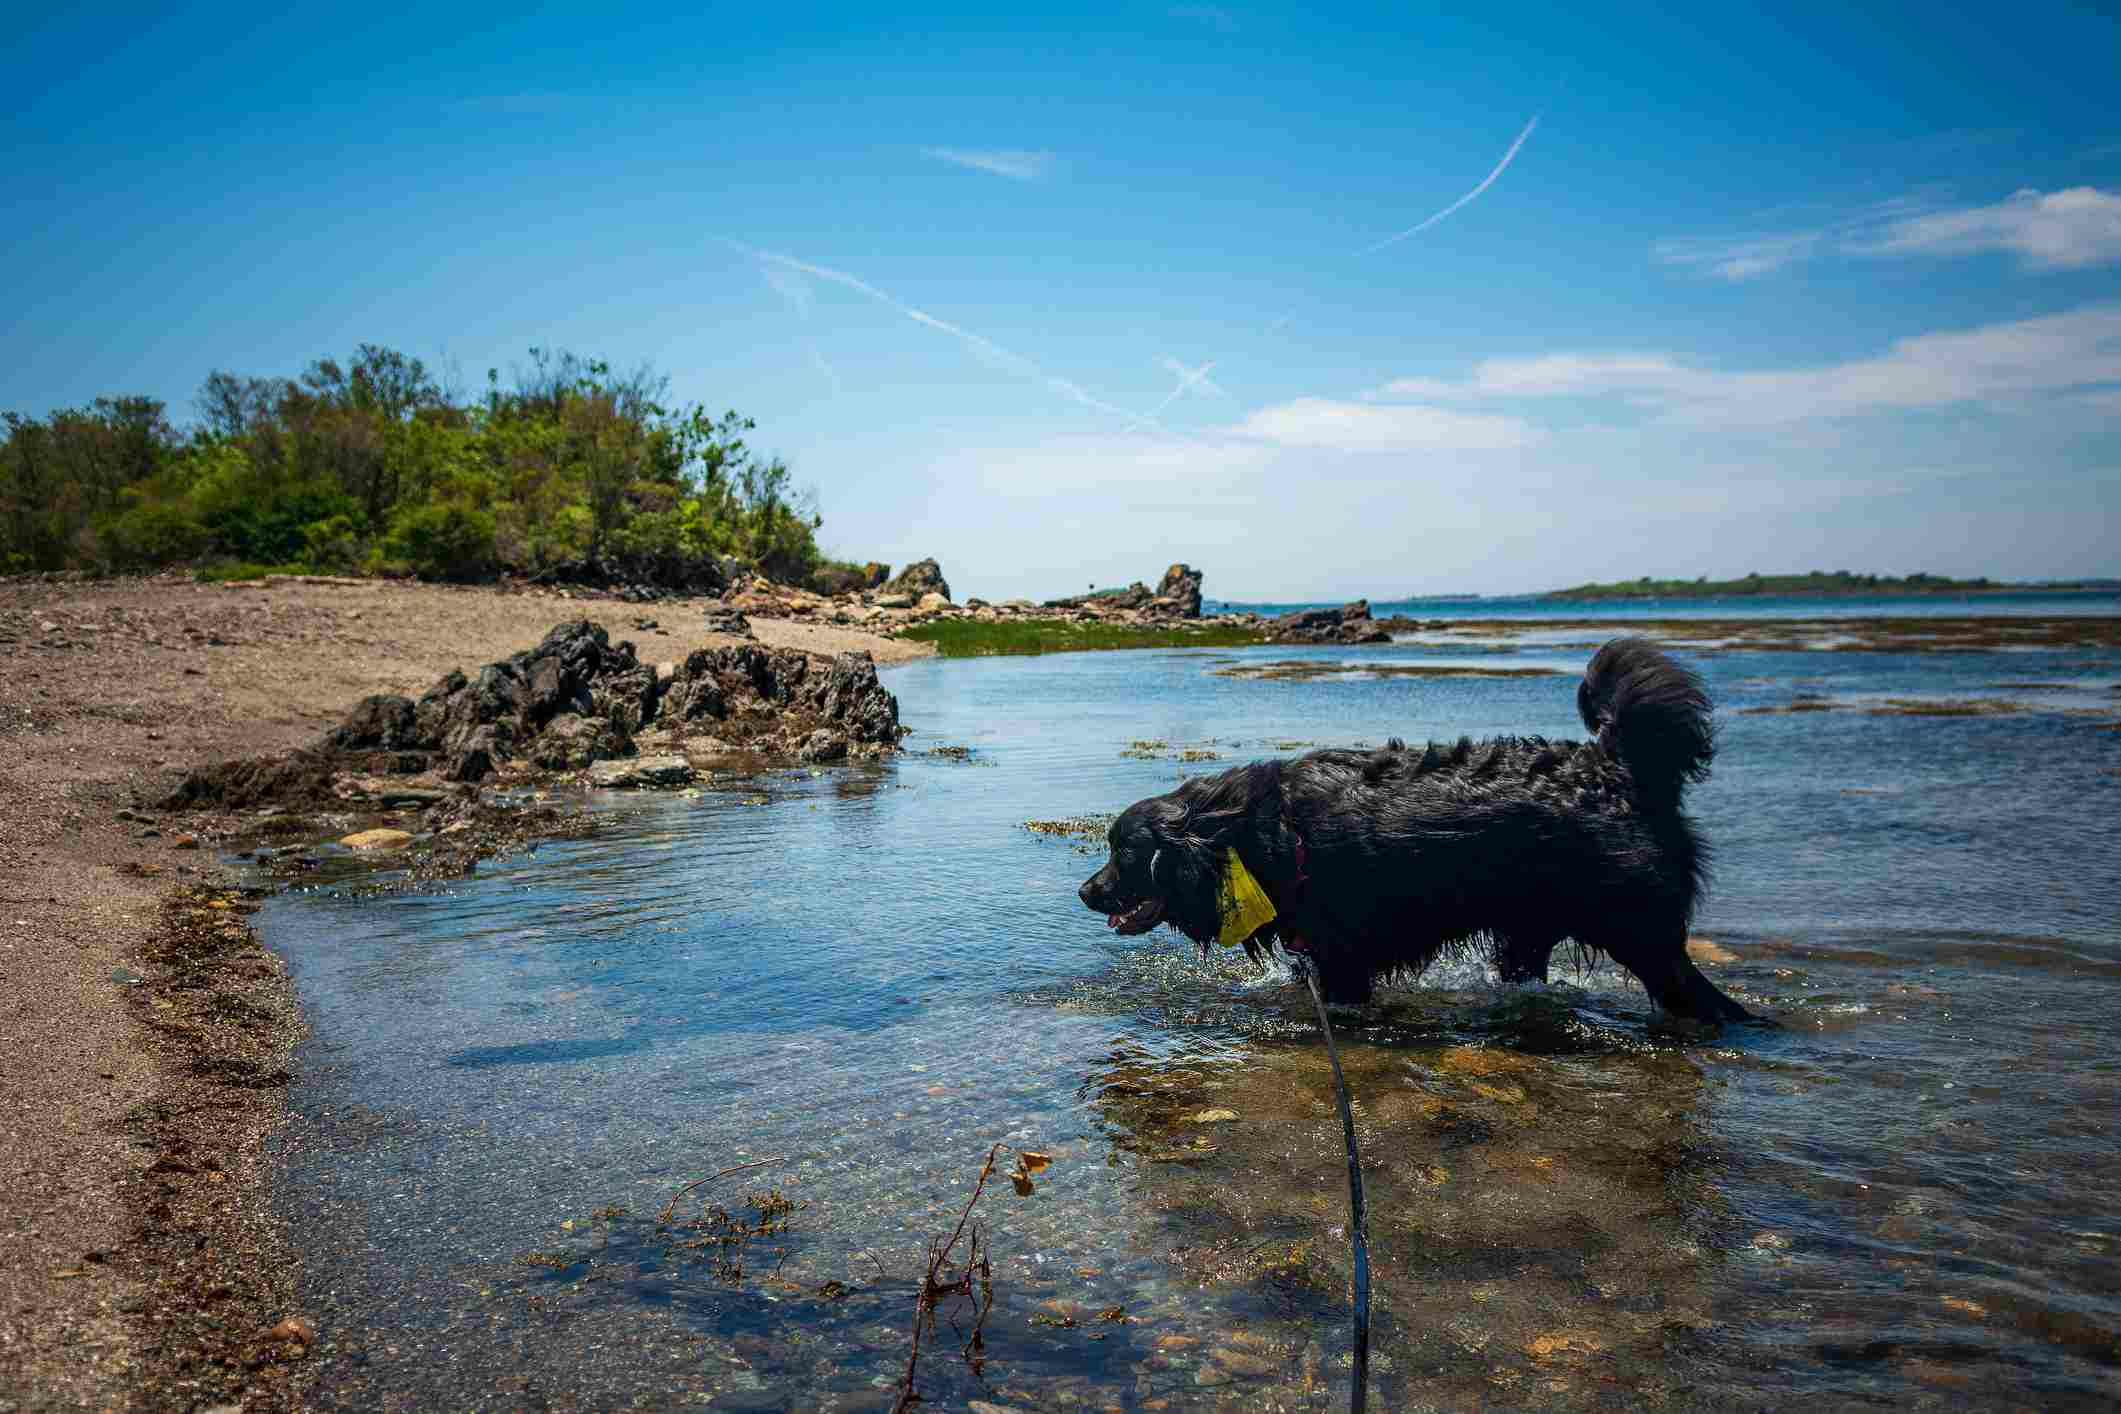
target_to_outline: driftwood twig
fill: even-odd
[[[668,1224],[674,1213],[676,1205],[683,1196],[697,1188],[721,1178],[745,1171],[787,1161],[790,1156],[778,1156],[726,1168],[685,1185],[672,1194],[659,1220],[663,1224]]]
[[[993,1303],[991,1263],[977,1224],[972,1224],[962,1273],[945,1281],[943,1274],[960,1239],[966,1237],[968,1224],[987,1182],[996,1171],[996,1157],[1008,1145],[999,1141],[991,1146],[972,1192],[947,1240],[930,1242],[929,1260],[917,1294],[909,1356],[891,1414],[903,1414],[922,1400],[914,1385],[924,1324],[930,1323],[942,1297],[961,1295],[978,1301],[978,1314],[971,1334],[962,1351],[977,1371],[979,1361],[974,1352],[983,1349],[983,1329]],[[1046,1154],[1017,1149],[1018,1165],[1010,1178],[1020,1197],[1033,1192],[1032,1175],[1043,1170],[1051,1161]]]

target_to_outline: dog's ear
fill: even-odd
[[[1211,849],[1228,844],[1249,812],[1244,806],[1237,806],[1216,810],[1197,810],[1189,812],[1184,821],[1180,833],[1192,844]]]

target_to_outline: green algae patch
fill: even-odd
[[[2026,710],[2022,704],[2006,700],[1972,699],[1916,699],[1894,698],[1869,709],[1869,715],[1886,716],[1950,717],[1982,717],[2015,714]]]
[[[987,621],[959,618],[934,620],[900,629],[892,636],[933,645],[942,657],[1009,656],[1072,652],[1171,648],[1221,648],[1251,646],[1267,642],[1266,635],[1255,627],[1221,624],[1214,620],[1177,620],[1166,624],[1132,625],[1058,619]]]

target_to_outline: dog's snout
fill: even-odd
[[[1098,877],[1093,876],[1081,885],[1078,891],[1079,897],[1085,905],[1094,910],[1098,908],[1096,902]]]

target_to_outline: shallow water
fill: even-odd
[[[970,757],[777,775],[739,789],[618,802],[601,837],[545,847],[447,890],[376,899],[319,891],[276,899],[261,922],[291,961],[312,1025],[276,1191],[305,1256],[298,1284],[320,1328],[323,1406],[888,1408],[930,1239],[949,1231],[995,1141],[1052,1154],[1028,1199],[996,1176],[979,1208],[995,1289],[977,1366],[959,1355],[974,1312],[959,1302],[927,1343],[918,1384],[933,1406],[1256,1408],[1344,1405],[1347,1279],[1343,1163],[1324,1056],[1299,986],[1159,934],[1119,940],[1073,894],[1100,857],[1022,823],[1114,809],[1190,774],[1317,745],[1511,731],[1570,735],[1578,654],[1528,645],[1507,660],[1569,677],[1220,677],[1231,661],[1481,662],[1481,648],[1393,648],[1101,654],[913,664],[887,674],[918,751],[962,744]],[[1376,1407],[1696,1408],[1939,1404],[2106,1407],[2121,1389],[2121,1181],[2112,1162],[2121,1080],[2108,1028],[2121,998],[2120,652],[2076,649],[1943,655],[1733,651],[1698,657],[1723,710],[1718,774],[1693,800],[1719,851],[1718,882],[1696,931],[1729,953],[1710,974],[1783,1027],[1698,1040],[1668,1032],[1626,976],[1601,969],[1536,989],[1500,988],[1475,964],[1447,964],[1337,1028],[1361,1113],[1376,1269]],[[753,1162],[680,1205],[725,1204],[732,1222],[656,1231],[663,1203],[688,1180]],[[2029,708],[1983,716],[1876,715],[1879,704],[1990,697]],[[799,1206],[764,1236],[748,1197],[773,1190]],[[1848,704],[1833,711],[1775,712],[1807,694]]]

